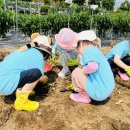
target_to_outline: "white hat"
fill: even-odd
[[[84,40],[93,41],[97,38],[95,32],[91,30],[86,30],[88,31],[83,31],[78,34],[78,40]]]
[[[93,41],[97,39],[98,38],[95,33],[94,31],[90,30],[85,30],[87,31],[83,31],[79,33],[78,33],[75,43],[74,42],[73,47],[76,47],[78,42],[78,41],[82,41],[86,40],[89,41]]]
[[[32,41],[34,42],[38,42],[36,43],[41,44],[47,47],[50,47],[51,49],[51,46],[49,42],[47,37],[43,35],[42,36],[38,36]]]
[[[42,46],[43,44],[43,47],[34,47],[36,48],[44,51],[50,54],[51,56],[51,50],[52,48],[49,42],[47,37],[43,35],[42,36],[38,36],[31,42],[37,42],[39,46],[40,44]]]

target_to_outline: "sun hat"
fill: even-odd
[[[83,40],[91,41],[92,42],[96,40],[96,43],[100,48],[101,44],[101,40],[97,37],[95,32],[91,30],[85,30],[87,31],[83,31],[79,33],[78,34],[74,43],[73,42],[73,47],[77,47],[78,41],[85,41]]]
[[[39,36],[38,36],[31,42],[38,43],[38,46],[34,47],[40,50],[44,51],[50,54],[51,55],[52,55],[51,50],[52,52],[52,48],[47,37],[45,35]]]
[[[38,36],[40,36],[40,35],[37,31],[36,33],[32,33],[31,36],[32,41],[34,39]]]
[[[60,30],[58,34],[55,35],[55,38],[59,46],[64,49],[71,50],[73,49],[73,45],[72,47],[74,40],[75,42],[75,39],[77,35],[77,33],[72,30],[68,28],[64,28]]]

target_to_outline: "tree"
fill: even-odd
[[[100,1],[102,0],[88,0],[88,4],[91,5],[99,5],[100,7]]]
[[[102,0],[102,7],[105,9],[110,11],[114,9],[115,1],[116,0]]]
[[[20,1],[31,2],[33,0],[18,0]]]
[[[86,0],[73,0],[73,3],[80,5],[83,5],[85,1]]]
[[[126,11],[130,11],[130,4],[128,0],[126,0],[121,4],[120,9]]]
[[[95,4],[102,8],[103,8],[110,11],[111,10],[113,10],[115,3],[116,0],[90,0],[88,1],[89,5]]]
[[[49,5],[51,1],[52,0],[44,0],[44,4],[48,4]],[[52,1],[56,2],[54,0]]]
[[[0,7],[3,7],[3,0],[0,0]]]

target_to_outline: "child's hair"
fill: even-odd
[[[50,45],[54,44],[52,42],[52,39],[50,35],[47,36],[47,37],[50,44]]]
[[[97,48],[101,48],[101,40],[98,38],[97,38],[93,41],[92,42],[93,45],[99,47]]]
[[[47,60],[49,57],[50,56],[47,52],[40,50],[40,51],[43,55],[44,56],[44,60]]]
[[[114,40],[112,40],[111,45],[111,47],[114,47],[116,45],[116,41]]]

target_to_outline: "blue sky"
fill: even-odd
[[[116,0],[116,2],[115,7],[119,7],[121,3],[125,1],[126,0]],[[130,1],[130,0],[129,0],[129,1]]]

